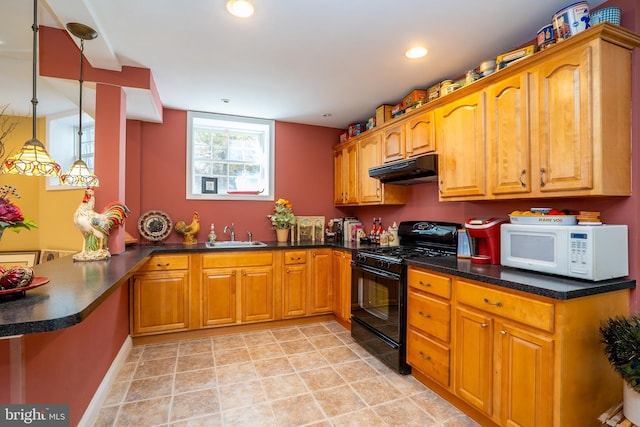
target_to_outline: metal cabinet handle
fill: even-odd
[[[544,180],[546,171],[545,168],[541,168],[540,171],[540,186],[543,187],[545,186],[545,182]]]
[[[425,360],[430,360],[431,358],[430,356],[426,355],[421,351],[419,353],[420,357],[424,359]]]
[[[499,301],[495,303],[492,303],[488,298],[484,298],[484,302],[489,305],[493,305],[497,307],[501,307],[503,304]]]
[[[419,283],[421,286],[430,287],[431,287],[431,284],[427,282],[428,283],[425,283],[420,280]]]
[[[523,179],[523,178],[526,174],[526,170],[524,168],[521,172],[519,180],[522,188],[526,188],[526,185]]]
[[[504,330],[501,330],[499,331],[501,335],[505,335],[508,333]]]
[[[483,323],[479,326],[481,326],[481,328],[487,328],[488,326],[488,324],[487,323]]]
[[[430,314],[425,314],[421,311],[419,311],[419,314],[424,317],[427,318],[431,318]]]
[[[167,267],[171,264],[167,262],[168,263],[163,264],[159,263],[156,264],[157,267]]]

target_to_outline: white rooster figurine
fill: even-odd
[[[82,202],[74,214],[74,221],[75,225],[82,234],[84,240],[82,252],[73,255],[74,261],[87,261],[102,260],[110,258],[110,254],[107,247],[107,241],[110,230],[115,226],[119,226],[123,224],[126,217],[130,211],[124,204],[117,202],[112,202],[107,205],[101,214],[94,211],[95,201],[93,188],[87,188]]]

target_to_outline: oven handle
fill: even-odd
[[[365,265],[357,264],[356,262],[352,262],[352,269],[370,273],[379,276],[393,280],[400,280],[400,275],[386,271],[370,267]]]

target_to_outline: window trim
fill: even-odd
[[[241,116],[226,115],[222,114],[192,111],[187,111],[186,171],[186,200],[241,200],[264,201],[275,201],[275,191],[274,187],[275,179],[275,120],[264,119]],[[193,120],[199,118],[264,125],[268,127],[267,136],[269,140],[268,145],[269,176],[268,177],[270,192],[267,194],[260,194],[256,195],[242,194],[233,195],[225,194],[201,194],[193,193],[193,181],[192,136]]]

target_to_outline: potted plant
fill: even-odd
[[[625,417],[634,424],[640,425],[640,314],[628,317],[619,316],[609,319],[602,323],[600,330],[605,346],[604,350],[609,362],[624,381],[623,398],[623,408]]]
[[[270,219],[273,227],[276,231],[278,242],[286,242],[290,228],[296,224],[295,214],[293,214],[292,205],[288,200],[281,198],[276,201],[273,214],[268,216]]]

